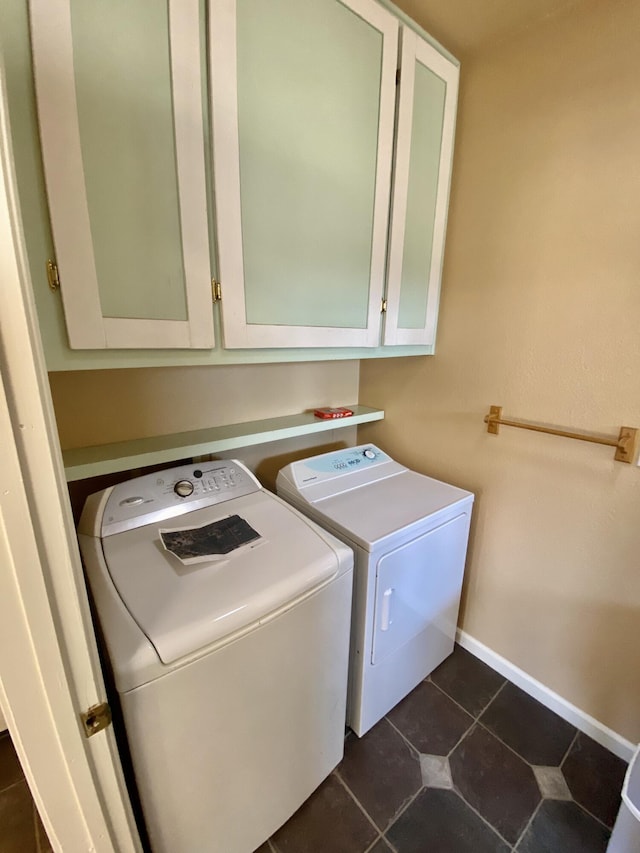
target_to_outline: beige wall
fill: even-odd
[[[62,448],[79,447],[178,432],[298,413],[320,406],[345,405],[357,403],[359,362],[354,361],[281,364],[122,369],[51,373],[49,377]]]
[[[615,462],[608,448],[503,427],[500,437],[487,436],[482,420],[490,404],[504,405],[505,415],[614,435],[622,424],[640,427],[640,4],[635,0],[588,1],[464,65],[437,356],[362,363],[360,399],[386,409],[386,421],[360,429],[361,439],[376,441],[406,464],[475,491],[477,498],[461,619],[463,629],[631,741],[640,740],[640,469]]]
[[[298,413],[320,406],[358,403],[359,362],[354,361],[282,364],[128,369],[52,373],[49,377],[62,449],[102,444]],[[318,434],[237,450],[225,455],[244,460],[267,487],[274,489],[277,470],[294,459],[356,443],[356,427],[347,427]],[[70,492],[74,515],[78,518],[87,495],[141,471],[135,471],[71,483]]]

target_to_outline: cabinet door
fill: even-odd
[[[224,343],[226,347],[372,346],[378,344],[384,275],[392,151],[398,24],[388,11],[368,0],[212,0],[210,17],[211,85],[218,261],[221,282]]]
[[[31,19],[36,87],[44,164],[54,240],[70,346],[75,349],[112,348],[209,348],[214,344],[207,216],[201,85],[199,0],[141,3],[122,0],[31,0]]]
[[[457,67],[405,26],[402,32],[401,64],[387,284],[387,309],[383,339],[383,344],[433,344],[435,340],[453,150],[459,71]]]

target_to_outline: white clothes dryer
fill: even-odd
[[[353,561],[350,549],[266,490],[240,462],[225,461],[178,467],[122,483],[88,498],[79,527],[79,540],[96,609],[119,696],[134,773],[153,853],[251,853],[288,819],[341,760],[343,753]]]
[[[348,544],[355,551],[355,576],[347,720],[359,737],[365,733],[453,651],[474,494],[404,468],[375,446],[369,444],[297,461],[283,468],[277,476],[277,493]]]

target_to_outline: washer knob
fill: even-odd
[[[191,495],[194,491],[194,486],[192,482],[188,480],[181,480],[176,483],[174,487],[174,491],[178,496],[183,497],[187,497]]]
[[[376,454],[375,453],[372,449],[369,448],[363,451],[363,455],[368,459],[375,459]]]

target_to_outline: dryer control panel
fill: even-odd
[[[303,469],[308,469],[308,473],[312,474],[317,479],[327,479],[351,470],[367,468],[390,461],[390,457],[373,445],[364,445],[355,448],[351,448],[333,453],[326,454],[305,460],[299,464],[299,473],[304,475]]]
[[[381,467],[394,462],[388,455],[372,444],[367,444],[356,447],[320,455],[295,462],[285,467],[278,475],[278,488],[286,481],[295,488],[300,489],[311,484],[327,483],[348,474],[364,471],[371,472],[364,475],[367,482],[377,479],[378,475],[382,474]]]
[[[241,463],[235,460],[223,460],[176,467],[123,482],[115,486],[108,497],[102,518],[101,536],[107,536],[176,516],[258,491],[262,488],[255,476]]]

